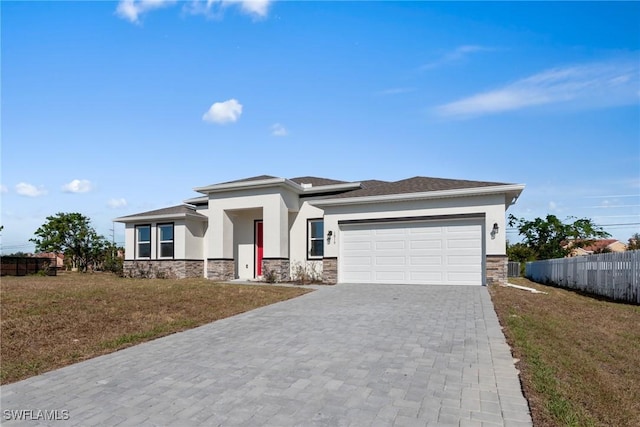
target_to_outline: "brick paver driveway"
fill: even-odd
[[[18,415],[41,419],[25,425],[218,426],[415,426],[448,425],[456,426],[531,425],[531,420],[515,369],[486,288],[448,286],[339,285],[320,289],[304,296],[253,311],[2,387],[2,425],[14,425],[8,419]],[[49,415],[68,420],[45,421]]]

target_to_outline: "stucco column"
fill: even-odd
[[[233,222],[225,210],[220,207],[216,207],[214,203],[210,202],[210,212],[209,216],[210,220],[207,232],[208,252],[208,258],[213,259],[233,259]]]
[[[289,244],[288,209],[284,201],[281,196],[278,194],[273,196],[272,200],[263,207],[263,214],[264,258],[278,258],[289,259]]]

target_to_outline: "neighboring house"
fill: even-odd
[[[598,240],[595,240],[584,246],[580,247],[574,247],[574,243],[570,242],[564,247],[573,247],[571,251],[568,257],[583,256],[606,252],[622,252],[626,251],[627,247],[625,244],[615,239],[602,239]]]
[[[287,281],[297,266],[311,266],[322,275],[324,283],[396,283],[436,285],[481,285],[506,282],[505,211],[520,195],[525,186],[513,184],[419,177],[393,182],[372,180],[349,182],[313,177],[283,178],[265,175],[195,188],[202,195],[188,200],[182,205],[121,217],[114,220],[126,224],[124,269],[126,275],[150,277],[204,277],[215,280],[262,279],[266,271],[280,281]]]

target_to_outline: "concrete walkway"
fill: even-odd
[[[109,426],[428,426],[532,426],[531,420],[508,346],[501,331],[486,287],[340,285],[320,289],[301,297],[256,310],[2,387],[2,425]],[[41,419],[29,422],[8,420],[17,416]],[[46,416],[69,419],[46,422]]]

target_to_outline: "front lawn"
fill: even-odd
[[[535,426],[640,426],[640,307],[626,304],[609,302],[552,287],[536,284],[525,279],[510,279],[511,283],[536,288],[549,294],[535,294],[512,288],[491,286],[490,291],[495,308],[506,336],[519,363],[524,391],[530,405]]]
[[[120,278],[109,274],[92,274],[65,273],[52,277],[2,277],[0,284],[1,310],[0,339],[0,379],[2,384],[13,382],[57,368],[153,339],[304,294],[307,289],[272,286],[253,286],[220,284],[204,279],[162,280]]]

